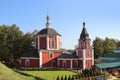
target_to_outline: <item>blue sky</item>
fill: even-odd
[[[62,35],[62,47],[68,49],[74,49],[75,45],[79,42],[78,41],[82,28],[82,24],[84,19],[86,23],[86,27],[92,41],[93,40],[94,40],[96,36],[97,36],[104,39],[106,37],[118,39],[120,39],[120,0],[0,0],[0,25],[6,24],[7,25],[17,24],[17,25],[24,33],[28,32],[32,32],[34,30],[38,30],[38,31],[46,27],[46,25],[45,27],[47,13],[48,13],[50,17],[51,27],[53,28]]]

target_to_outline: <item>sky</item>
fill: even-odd
[[[20,29],[22,31],[25,33],[35,31],[33,30],[37,30],[39,31],[47,26],[45,26],[46,22],[46,16],[49,15],[50,17],[51,28],[55,29],[55,30],[63,36],[61,37],[62,43],[62,48],[69,49],[74,49],[76,44],[78,44],[78,40],[80,36],[81,31],[83,27],[82,25],[84,20],[86,24],[87,33],[88,31],[89,35],[89,36],[91,39],[92,42],[96,37],[99,37],[103,39],[106,37],[112,38],[120,40],[120,0],[0,0],[0,25],[4,25],[2,24],[9,25],[16,24]]]

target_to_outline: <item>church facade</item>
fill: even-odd
[[[36,69],[50,69],[54,68],[61,69],[88,69],[92,68],[92,65],[94,65],[94,53],[91,45],[91,41],[88,34],[86,29],[85,26],[85,22],[83,22],[83,28],[78,41],[78,48],[76,50],[72,51],[65,51],[61,50],[61,36],[57,31],[50,27],[50,18],[48,15],[46,18],[46,28],[43,29],[39,31],[35,37],[35,48],[37,49],[29,51],[21,56],[20,58],[20,62],[21,68]]]

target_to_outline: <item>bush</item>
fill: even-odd
[[[60,80],[59,75],[56,79],[56,80]]]
[[[67,80],[67,77],[66,74],[64,80]]]
[[[62,75],[61,80],[64,80],[63,76]]]
[[[74,80],[75,79],[73,75],[71,79],[72,80]]]
[[[71,78],[69,74],[68,80],[71,80]]]

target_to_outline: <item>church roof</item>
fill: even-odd
[[[45,28],[41,30],[36,34],[39,35],[46,35],[44,34],[49,35],[57,35],[61,36],[58,32],[51,28]]]
[[[39,54],[37,50],[33,49],[34,50],[31,50],[22,55],[21,57],[32,57],[39,58]]]
[[[85,26],[85,22],[83,22],[83,27],[80,37],[80,39],[89,39],[89,34],[88,34],[86,29]]]
[[[39,31],[37,35],[57,35],[61,36],[57,31],[51,28],[50,27],[50,17],[48,15],[46,18],[46,28],[43,29]]]
[[[68,59],[73,58],[78,58],[78,55],[77,57],[76,52],[70,53],[72,52],[67,52],[69,53],[63,53],[61,56],[57,57],[63,59],[63,58],[67,59],[70,58]]]

